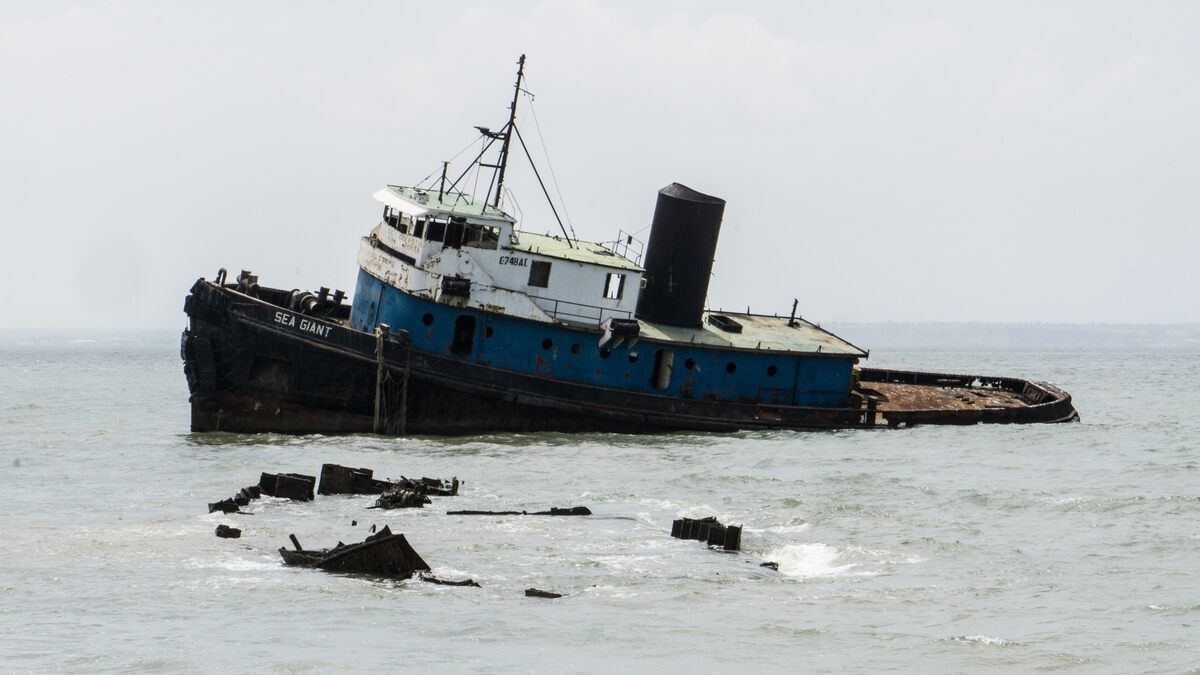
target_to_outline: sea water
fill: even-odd
[[[1200,667],[1200,349],[875,349],[871,365],[1033,377],[1054,383],[1074,394],[1081,424],[953,427],[822,432],[684,433],[647,436],[532,434],[439,438],[192,434],[176,334],[22,334],[0,333],[0,535],[0,670],[139,671],[694,671],[1058,670],[1175,672]],[[371,511],[371,496],[320,496],[308,503],[262,498],[241,514],[208,514],[206,506],[257,482],[261,471],[317,474],[324,462],[373,468],[377,477],[459,477],[462,493],[419,509]],[[278,551],[293,533],[309,549],[360,540],[384,524],[405,536],[441,578],[477,580],[481,589],[345,576],[283,566]],[[741,552],[729,554],[668,536],[672,519],[709,516],[744,527]],[[449,516],[447,509],[535,510],[578,505],[590,507],[593,517]],[[531,586],[565,595],[556,601],[523,596]],[[213,536],[221,523],[243,529],[240,540]]]

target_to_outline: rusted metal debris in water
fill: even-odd
[[[409,579],[417,572],[430,572],[430,568],[408,542],[403,534],[395,534],[385,525],[378,533],[368,536],[363,542],[347,545],[340,542],[334,548],[317,550],[303,550],[294,534],[290,536],[297,550],[280,547],[279,552],[285,564],[292,566],[313,567],[332,572],[365,574],[400,579]]]
[[[311,501],[314,497],[314,491],[316,480],[315,476],[293,473],[282,473],[278,474],[262,473],[260,479],[259,486],[261,494],[281,498],[285,498],[300,501]]]
[[[220,538],[240,538],[242,532],[240,529],[231,527],[220,523],[216,528],[215,535]]]
[[[240,511],[240,507],[246,506],[253,500],[258,499],[261,495],[261,491],[258,485],[243,488],[232,498],[221,500],[217,502],[208,504],[209,509],[209,513],[220,511],[224,513],[245,513]]]
[[[367,508],[384,509],[411,508],[421,508],[432,501],[422,491],[401,487],[397,487],[382,494],[376,501],[374,505]]]
[[[710,546],[720,547],[727,551],[740,551],[740,542],[742,530],[742,526],[723,526],[714,516],[698,519],[685,518],[673,521],[671,532],[671,537],[701,541]]]
[[[372,469],[356,468],[327,463],[322,466],[319,494],[325,495],[348,494],[378,494],[382,495],[371,508],[391,509],[396,508],[418,508],[430,502],[426,495],[445,496],[456,496],[461,484],[457,477],[448,480],[424,477],[417,479],[402,477],[397,481],[381,480],[374,478]]]
[[[555,599],[563,597],[563,595],[558,593],[532,588],[530,588],[525,591],[525,597],[535,597],[540,598]]]
[[[239,513],[240,511],[238,504],[231,498],[208,504],[208,512],[211,513],[219,511],[226,514],[233,513]]]
[[[326,463],[322,467],[318,493],[323,495],[346,494],[381,494],[397,487],[422,490],[427,494],[438,496],[457,496],[461,482],[455,477],[448,480],[444,479],[424,477],[416,479],[401,477],[398,481],[374,479],[373,470],[366,468],[355,468]]]
[[[392,486],[389,482],[373,478],[373,470],[365,468],[353,468],[327,463],[322,465],[318,493],[322,495],[351,494],[381,494]]]

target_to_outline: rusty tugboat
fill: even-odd
[[[517,146],[534,164],[515,121],[524,70],[522,55],[507,123],[497,132],[480,126],[482,149],[456,180],[448,181],[446,162],[432,184],[422,187],[388,186],[373,195],[382,205],[382,220],[360,241],[357,286],[350,304],[342,292],[275,289],[263,285],[248,271],[229,281],[223,269],[213,281],[197,280],[183,304],[190,321],[180,349],[190,390],[192,431],[315,433],[370,432],[393,435],[533,431],[661,432],[683,430],[812,429],[943,424],[1066,422],[1079,419],[1068,393],[1048,384],[1025,379],[859,368],[869,353],[796,315],[780,316],[705,310],[706,297],[725,201],[675,183],[660,190],[646,247],[624,233],[607,245],[578,240],[559,222],[561,237],[519,231],[516,219],[501,207],[509,153]],[[491,169],[486,196],[481,200],[459,186]]]

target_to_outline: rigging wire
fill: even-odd
[[[505,190],[506,197],[510,200],[517,213],[517,219],[518,223],[524,223],[523,211],[519,205],[514,192],[510,189],[506,187]]]
[[[516,135],[542,190],[557,221],[570,248],[576,248],[572,237],[568,232],[561,219],[545,185],[540,176],[540,175],[519,129],[516,125],[510,125],[511,129],[516,132]]]
[[[531,94],[528,106],[531,113],[542,148],[556,191],[558,197],[573,238],[578,239],[564,199],[552,165],[540,126],[534,105],[532,96]]]
[[[422,179],[416,184],[416,187],[420,187],[428,180],[438,174],[442,171],[442,167],[439,167]],[[451,163],[467,150],[474,146],[475,140],[473,139],[470,143],[448,160]]]
[[[474,181],[471,195],[473,196],[478,192],[478,184],[481,171],[480,164],[477,162],[472,165],[474,169]],[[486,149],[486,138],[481,136],[481,155]]]

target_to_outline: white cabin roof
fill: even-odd
[[[430,214],[465,217],[469,222],[486,221],[499,221],[515,223],[515,219],[500,210],[489,205],[477,202],[469,195],[459,192],[449,192],[441,193],[437,191],[390,185],[372,195],[376,200],[382,203],[414,217]]]
[[[522,230],[518,235],[518,242],[504,248],[512,250],[535,254],[588,264],[602,266],[639,273],[643,271],[641,267],[624,257],[613,252],[601,244],[576,240],[569,241],[562,237],[534,234]]]

